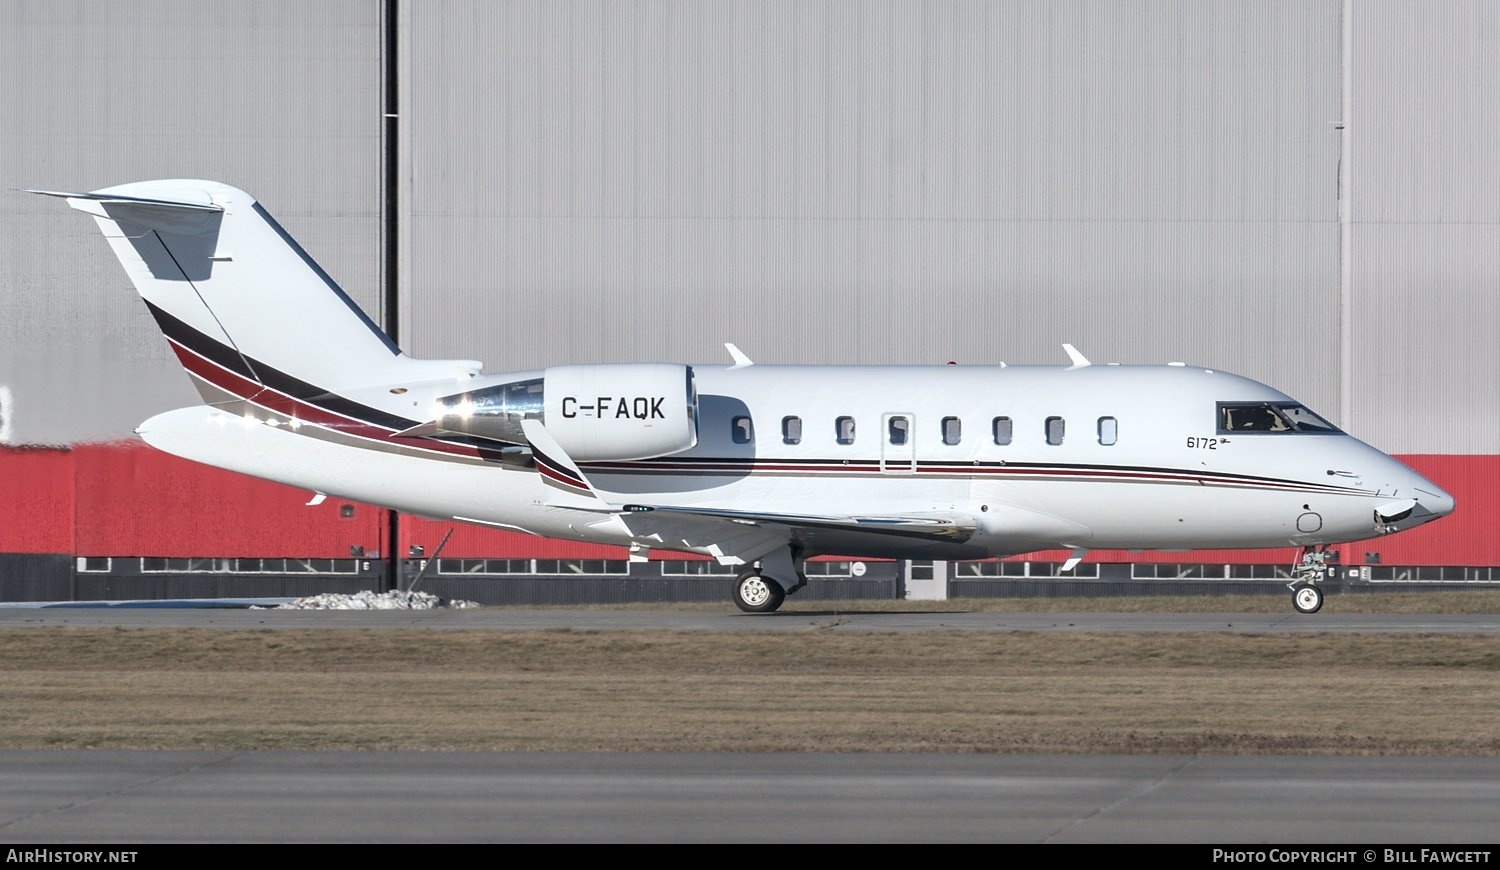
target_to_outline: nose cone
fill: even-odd
[[[1375,505],[1375,520],[1382,532],[1389,533],[1412,528],[1439,519],[1452,513],[1456,507],[1456,499],[1445,490],[1410,467],[1388,457],[1389,489],[1381,488],[1393,496],[1392,500]]]
[[[1418,502],[1416,512],[1430,514],[1429,519],[1436,519],[1449,514],[1455,510],[1456,502],[1451,495],[1427,479],[1418,477],[1413,488]]]

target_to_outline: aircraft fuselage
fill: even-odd
[[[1453,498],[1401,463],[1339,430],[1288,396],[1254,380],[1197,367],[1093,365],[1068,346],[1073,366],[758,366],[730,345],[731,367],[676,364],[558,365],[538,371],[483,375],[478,361],[407,358],[249,194],[219,182],[173,178],[82,193],[45,191],[93,217],[206,403],[148,419],[138,430],[146,442],[175,455],[283,483],[419,514],[577,540],[705,554],[747,568],[736,582],[735,600],[745,610],[773,610],[805,581],[801,561],[812,555],[969,559],[1053,549],[1152,549],[1318,547],[1404,530],[1452,512]],[[1294,602],[1304,613],[1317,610],[1320,554],[1313,551]]]

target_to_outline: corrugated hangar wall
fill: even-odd
[[[418,356],[483,358],[491,369],[530,368],[563,361],[724,360],[727,340],[764,362],[1061,362],[1064,340],[1101,362],[1187,361],[1238,371],[1285,389],[1383,449],[1404,454],[1477,454],[1444,464],[1483,491],[1500,482],[1492,339],[1500,277],[1500,126],[1490,95],[1500,89],[1500,11],[1490,3],[1362,2],[539,2],[116,3],[15,1],[0,6],[0,338],[0,430],[11,444],[57,445],[125,438],[140,419],[197,398],[92,226],[56,202],[14,192],[29,187],[87,189],[151,177],[215,177],[251,190],[372,316],[382,317],[383,227],[397,231],[401,344]],[[382,213],[386,63],[398,86],[396,211]],[[1465,499],[1463,527],[1482,530],[1500,519],[1489,503]],[[63,463],[50,453],[27,480],[61,479]],[[120,490],[153,485],[135,465]],[[344,540],[332,521],[308,540]],[[351,542],[382,533],[361,520]]]
[[[0,385],[11,389],[10,442],[55,444],[126,437],[137,423],[154,413],[198,402],[197,396],[92,222],[57,201],[19,194],[20,189],[86,190],[154,178],[211,178],[241,186],[261,200],[366,310],[374,310],[379,293],[381,246],[381,10],[378,3],[359,0],[311,3],[271,0],[240,3],[8,0],[0,5],[0,240]]]
[[[1362,0],[1355,6],[1352,95],[1352,358],[1353,412],[1345,425],[1388,451],[1484,454],[1500,453],[1500,344],[1494,337],[1500,322],[1500,102],[1500,7],[1491,2],[1429,3]],[[1493,503],[1465,505],[1485,512],[1495,526]]]
[[[1342,5],[1331,3],[990,2],[519,3],[453,2],[412,6],[408,99],[411,345],[418,354],[473,356],[502,369],[578,360],[727,360],[720,343],[731,340],[760,361],[818,363],[1064,362],[1060,342],[1073,342],[1097,361],[1205,363],[1262,378],[1335,415],[1339,407],[1339,190]]]

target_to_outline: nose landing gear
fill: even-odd
[[[1327,578],[1333,569],[1332,564],[1337,562],[1338,554],[1321,545],[1313,548],[1304,548],[1299,563],[1292,568],[1293,581],[1287,585],[1293,591],[1293,606],[1297,612],[1305,614],[1317,613],[1323,605],[1324,593],[1315,585]]]
[[[1306,614],[1316,613],[1321,608],[1323,601],[1323,592],[1311,584],[1298,587],[1293,586],[1293,606],[1299,612]]]

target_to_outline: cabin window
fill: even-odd
[[[1117,418],[1108,416],[1098,418],[1098,437],[1100,445],[1109,446],[1114,445],[1117,441]]]
[[[1045,424],[1046,441],[1050,445],[1059,445],[1063,443],[1065,430],[1065,423],[1064,418],[1057,416],[1046,417]]]
[[[941,423],[943,443],[947,445],[956,445],[960,443],[962,426],[960,418],[951,416],[943,418]]]
[[[993,418],[992,423],[993,440],[996,445],[1002,446],[1009,445],[1012,440],[1012,434],[1013,426],[1011,417],[1002,416]]]
[[[802,436],[802,422],[799,416],[787,416],[782,419],[782,433],[783,443],[789,445],[795,445],[800,443]]]
[[[889,443],[893,445],[903,445],[908,444],[910,424],[909,418],[902,416],[889,417],[888,426]]]
[[[841,416],[836,419],[836,434],[837,444],[846,445],[854,443],[855,431],[855,422],[853,417],[849,416]]]
[[[735,444],[747,444],[752,442],[753,438],[753,425],[750,417],[746,416],[737,416],[732,419],[732,437]]]

